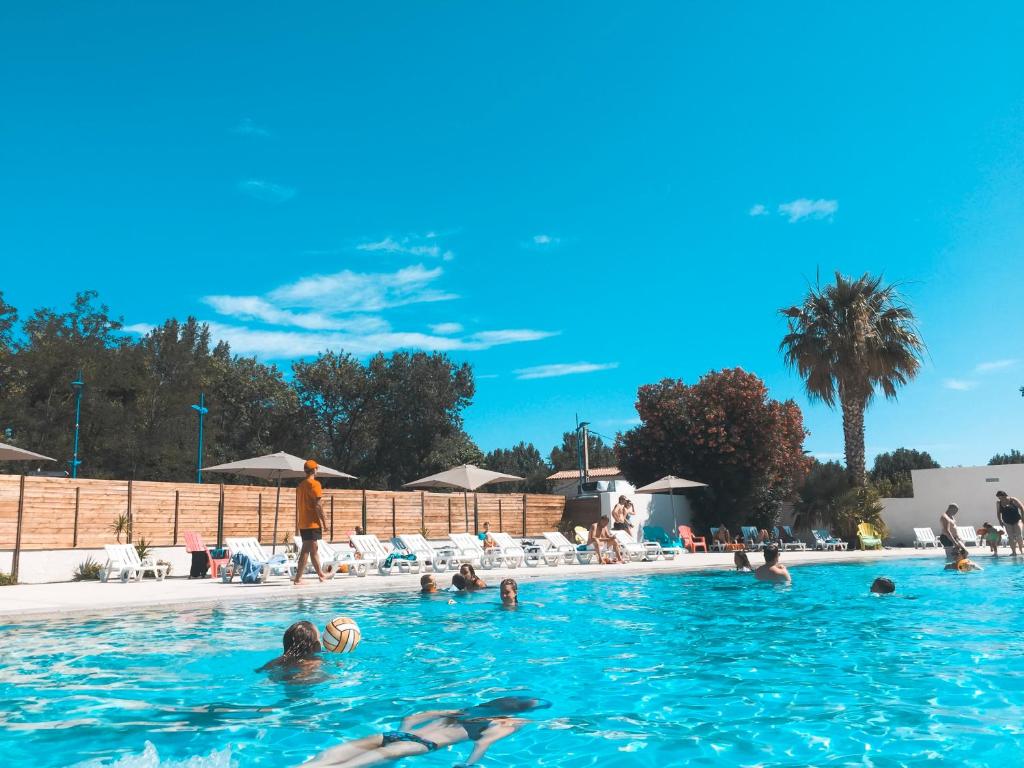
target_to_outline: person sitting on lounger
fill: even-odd
[[[483,522],[483,529],[476,535],[484,548],[493,548],[498,546],[497,543],[490,534],[490,529],[489,522]]]
[[[476,574],[475,569],[471,563],[465,563],[461,565],[459,572],[465,580],[467,590],[470,591],[487,588],[486,582]]]
[[[437,585],[433,575],[431,574],[424,574],[421,578],[420,582],[421,588],[421,593],[427,594],[436,593],[437,591]]]
[[[511,578],[506,578],[500,584],[500,598],[503,606],[518,606],[518,585],[515,579]]]
[[[610,520],[606,517],[602,517],[590,527],[588,545],[593,546],[599,563],[606,564],[617,562],[623,563],[627,562],[621,547],[619,543],[610,530]],[[608,546],[614,551],[617,560],[613,562],[607,554]],[[602,554],[602,544],[605,548],[605,554]]]
[[[530,721],[513,716],[548,707],[550,703],[540,699],[520,697],[504,697],[461,710],[434,710],[417,713],[402,720],[400,730],[381,733],[352,741],[327,749],[309,763],[303,764],[309,768],[352,768],[394,761],[406,757],[426,754],[438,751],[445,747],[469,741],[473,743],[473,748],[465,763],[457,764],[468,766],[478,763],[492,744],[515,733]]]
[[[256,672],[280,670],[301,675],[318,667],[321,661],[320,653],[322,649],[317,628],[310,621],[299,621],[288,627],[283,636],[283,654],[261,666]]]
[[[724,524],[721,524],[714,535],[713,540],[714,541],[728,546],[734,543],[734,538]]]
[[[752,565],[746,552],[742,550],[737,550],[734,554],[734,564],[737,571],[747,571],[751,572],[754,570]]]
[[[779,562],[780,552],[779,548],[774,545],[769,545],[763,551],[765,563],[754,570],[755,576],[758,580],[768,582],[789,584],[792,580],[787,568]]]

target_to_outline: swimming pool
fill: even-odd
[[[941,572],[941,559],[797,567],[791,589],[758,584],[748,575],[725,572],[521,584],[519,611],[501,610],[494,589],[447,602],[449,596],[383,595],[195,608],[105,619],[65,620],[0,627],[0,756],[11,766],[291,766],[340,741],[398,728],[401,717],[425,709],[457,707],[508,694],[546,697],[553,706],[529,716],[534,723],[492,747],[482,764],[526,766],[811,765],[1020,765],[1024,736],[1024,564],[979,558],[986,572],[964,575]],[[329,659],[326,679],[308,684],[276,682],[253,670],[279,652],[281,632],[295,619],[310,618],[320,626],[336,614],[357,617],[365,639],[354,655]],[[467,759],[466,744],[403,761],[413,766],[449,766]],[[870,597],[867,585],[880,573],[896,579],[897,596]]]

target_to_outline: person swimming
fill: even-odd
[[[946,564],[944,570],[964,573],[972,571],[979,571],[984,570],[968,558],[968,554],[966,548],[962,546],[958,546],[954,548],[953,555],[954,559]]]
[[[466,589],[470,591],[487,588],[486,582],[476,574],[474,566],[469,563],[465,563],[460,566],[459,572],[465,580],[466,584]]]
[[[506,578],[500,584],[500,597],[501,601],[504,606],[518,606],[518,585],[515,579],[511,578]]]
[[[423,574],[420,581],[421,593],[426,594],[437,593],[437,585],[433,575],[431,574]]]
[[[891,594],[895,592],[895,584],[892,579],[885,577],[877,577],[873,582],[870,588],[870,592],[874,594]]]
[[[744,571],[744,570],[752,572],[754,569],[746,552],[742,550],[737,550],[734,554],[734,563],[736,571]]]
[[[344,743],[326,750],[304,766],[311,768],[350,768],[377,764],[438,751],[445,747],[469,741],[473,743],[472,751],[463,765],[473,765],[481,759],[492,744],[515,733],[530,721],[513,716],[552,706],[544,699],[508,696],[460,710],[432,710],[413,714],[403,719],[399,730],[381,733]]]
[[[320,655],[322,649],[317,628],[310,621],[300,621],[291,625],[285,632],[283,636],[283,653],[279,656],[260,667],[257,672],[269,671],[277,669],[308,670],[319,665],[321,660]]]

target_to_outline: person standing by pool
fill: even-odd
[[[318,465],[315,460],[309,459],[304,464],[305,478],[296,488],[296,512],[302,542],[294,584],[300,584],[308,561],[311,561],[315,571],[321,582],[325,582],[327,578],[322,569],[318,552],[318,542],[322,537],[322,530],[327,526],[323,510],[321,484],[315,479]]]
[[[996,492],[997,502],[997,513],[998,521],[1005,529],[1012,555],[1024,554],[1024,538],[1021,527],[1024,516],[1024,506],[1016,497],[1011,497],[1004,491],[1000,490]]]
[[[612,526],[612,530],[623,530],[629,532],[628,514],[627,499],[625,495],[620,495],[618,502],[611,511]]]
[[[780,554],[780,550],[776,545],[772,544],[767,546],[763,551],[765,563],[757,568],[754,572],[756,579],[767,582],[789,584],[792,580],[787,568],[779,562]]]
[[[960,539],[956,527],[954,518],[960,509],[957,504],[951,503],[940,517],[940,531],[939,542],[944,546],[947,562],[956,562],[956,554],[958,548],[963,547],[963,543]]]

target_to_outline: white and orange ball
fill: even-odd
[[[330,621],[323,631],[321,641],[325,650],[331,652],[344,653],[353,652],[361,640],[361,630],[354,620],[346,617],[337,617]]]

